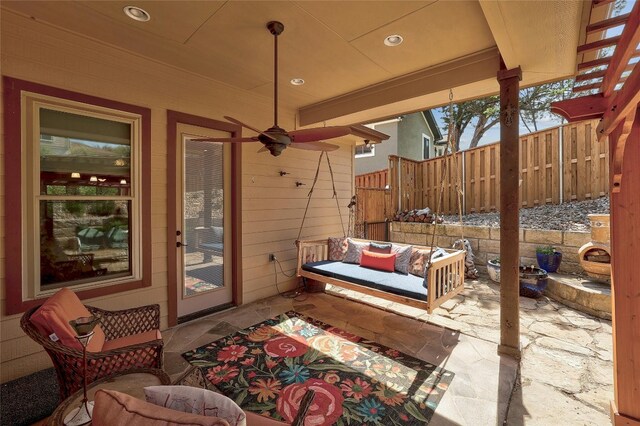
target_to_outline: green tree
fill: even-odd
[[[453,105],[453,130],[452,137],[454,138],[453,151],[460,150],[459,138],[470,124],[475,126],[469,148],[475,148],[481,139],[488,130],[499,122],[499,96],[491,96],[484,98],[463,102]],[[539,120],[550,115],[550,104],[555,101],[565,99],[572,96],[571,89],[573,85],[573,79],[540,85],[520,90],[520,106],[519,110],[521,121],[530,132],[537,131]],[[444,130],[449,132],[450,114],[449,106],[440,108],[445,123]]]

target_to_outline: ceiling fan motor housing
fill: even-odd
[[[269,30],[272,35],[277,36],[281,34],[284,30],[284,26],[281,22],[277,21],[269,21],[267,25],[268,30]]]

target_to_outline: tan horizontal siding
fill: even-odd
[[[166,113],[168,109],[216,119],[228,114],[260,128],[268,128],[272,123],[272,99],[223,85],[195,74],[182,71],[76,35],[3,10],[0,19],[0,57],[4,75],[100,97],[151,108],[151,164],[147,165],[151,172],[152,287],[87,301],[86,303],[108,309],[120,309],[152,303],[160,303],[162,328],[167,327],[167,264],[176,260],[167,255],[167,184],[166,161],[168,155],[166,141]],[[293,245],[301,221],[310,187],[315,174],[319,153],[289,148],[279,158],[256,152],[262,145],[255,143],[242,146],[242,183],[243,267],[245,275],[243,297],[246,303],[276,294],[273,265],[268,262],[268,253],[275,253],[280,258],[287,273],[294,272],[296,251]],[[20,315],[4,316],[5,279],[4,262],[5,209],[4,188],[0,185],[0,330],[0,380],[4,382],[52,365],[46,354],[27,338],[19,327]],[[316,238],[342,234],[327,164],[323,161],[303,233],[303,238]],[[341,148],[330,155],[342,218],[346,227],[348,220],[347,206],[352,194],[353,139],[342,138],[334,141]],[[281,292],[296,287],[298,281],[277,273]],[[283,128],[293,128],[294,111],[281,106]],[[4,180],[4,140],[0,146],[0,180]],[[283,177],[278,176],[281,170],[291,173]],[[307,184],[296,189],[295,181]]]

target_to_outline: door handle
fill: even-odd
[[[180,248],[181,247],[187,247],[188,245],[189,244],[185,244],[181,242],[176,242],[176,247]]]

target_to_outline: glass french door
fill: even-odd
[[[178,298],[177,309],[178,318],[195,315],[200,312],[205,313],[232,302],[231,260],[230,202],[231,198],[230,189],[230,145],[217,142],[198,141],[197,139],[212,137],[229,137],[229,133],[179,123],[177,135],[177,183],[178,193],[176,210],[178,229],[176,229]]]

